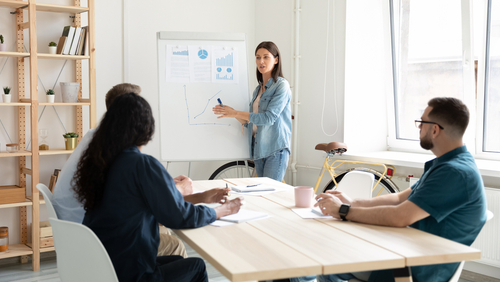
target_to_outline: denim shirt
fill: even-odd
[[[291,91],[288,81],[279,76],[276,82],[271,77],[265,86],[265,90],[261,95],[258,113],[253,113],[252,106],[259,92],[260,85],[254,90],[252,100],[249,106],[250,110],[249,122],[245,125],[247,128],[250,147],[250,155],[255,159],[259,159],[267,157],[278,151],[285,149],[289,150],[291,141],[291,108],[290,104],[291,96]],[[257,125],[257,129],[254,141],[253,139],[253,124]],[[252,153],[252,146],[253,148],[253,156]]]

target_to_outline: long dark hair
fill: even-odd
[[[155,124],[151,108],[147,101],[143,98],[133,93],[128,93],[118,96],[113,102],[104,116],[99,126],[96,130],[94,136],[87,149],[83,154],[78,164],[76,173],[73,179],[74,189],[77,195],[77,199],[82,203],[85,210],[90,211],[99,205],[103,197],[105,184],[108,172],[116,157],[124,150],[133,146],[141,146],[146,144],[151,140],[154,133]]]
[[[274,58],[278,58],[278,62],[274,67],[272,71],[272,77],[276,83],[278,77],[283,77],[281,60],[282,61],[278,47],[273,42],[269,41],[263,41],[265,42],[261,42],[256,48],[255,50],[255,54],[256,56],[258,50],[262,48],[263,48],[267,50],[272,54]],[[259,72],[258,67],[256,69],[257,79],[259,83],[263,83],[263,77],[261,73]]]

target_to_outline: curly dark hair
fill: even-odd
[[[117,97],[109,108],[95,132],[94,136],[88,147],[83,154],[77,166],[77,170],[73,179],[73,186],[77,195],[77,199],[83,204],[85,211],[90,211],[99,205],[103,197],[107,175],[116,157],[124,150],[133,146],[141,146],[147,144],[152,138],[155,128],[155,122],[152,113],[151,107],[145,99],[133,93],[127,93]]]

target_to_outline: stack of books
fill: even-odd
[[[56,53],[66,55],[85,55],[85,45],[86,45],[88,26],[83,27],[65,26],[61,37],[59,41]]]

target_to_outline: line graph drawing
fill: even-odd
[[[195,120],[196,118],[204,113],[210,102],[217,94],[218,94],[223,90],[221,90],[218,92],[210,98],[208,100],[202,112],[194,117]]]
[[[197,123],[191,123],[190,112],[190,110],[187,95],[187,88],[185,84],[184,87],[184,95],[186,106],[188,122],[189,125],[214,125],[231,126],[231,124],[223,123],[215,123],[217,122],[209,123],[205,122]],[[193,119],[195,119],[201,115],[205,113],[206,109],[208,106],[211,100],[221,92],[223,90],[221,90],[218,92],[210,98],[208,100],[202,112],[194,117]]]

